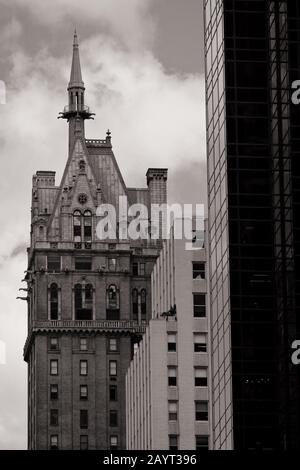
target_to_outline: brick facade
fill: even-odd
[[[127,196],[129,203],[144,201],[150,208],[152,202],[166,202],[166,169],[162,180],[159,169],[154,169],[149,187],[141,189],[127,188],[124,182],[113,153],[110,134],[103,140],[86,140],[84,133],[84,123],[92,114],[84,104],[84,87],[81,77],[77,39],[75,35],[71,77],[68,89],[69,104],[61,115],[69,124],[69,156],[60,186],[56,186],[54,171],[38,171],[33,177],[32,204],[31,244],[28,250],[28,267],[26,278],[28,285],[28,337],[23,352],[28,365],[28,449],[79,449],[87,446],[91,449],[110,449],[116,435],[118,448],[124,449],[126,444],[125,399],[125,375],[133,353],[134,344],[140,340],[151,314],[151,271],[159,252],[160,242],[118,240],[118,238],[101,241],[96,237],[96,226],[99,220],[96,214],[97,207],[103,202],[112,204],[118,209],[119,196]],[[81,366],[82,361],[87,361],[86,375],[81,375]],[[110,423],[110,411],[118,412],[114,422]],[[137,304],[133,305],[133,289],[137,289]],[[114,351],[109,350],[109,339],[118,339],[113,344]],[[87,392],[87,397],[80,397],[81,385]],[[116,361],[116,375],[110,376],[115,363],[109,361]],[[80,410],[88,410],[88,421],[83,419],[86,415]],[[112,391],[117,395],[112,399]]]

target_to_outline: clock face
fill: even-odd
[[[87,195],[84,193],[82,193],[78,195],[78,202],[83,205],[84,203],[85,205],[88,199]]]

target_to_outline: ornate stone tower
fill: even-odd
[[[39,171],[33,176],[32,201],[31,245],[28,250],[28,267],[26,277],[28,285],[28,337],[23,351],[28,368],[28,449],[94,449],[125,448],[126,437],[125,408],[125,375],[133,353],[135,343],[139,341],[151,314],[151,271],[159,251],[160,242],[134,241],[118,239],[99,240],[95,232],[97,221],[96,208],[103,202],[112,204],[118,210],[120,196],[127,196],[129,205],[140,201],[150,207],[151,202],[166,202],[167,169],[148,169],[148,188],[140,189],[126,187],[113,153],[110,131],[104,140],[85,139],[84,120],[94,118],[84,100],[85,87],[82,80],[77,35],[75,32],[71,74],[68,90],[69,102],[60,116],[69,122],[69,156],[60,186],[55,185],[55,171]]]

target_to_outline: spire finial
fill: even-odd
[[[75,27],[74,33],[73,48],[72,66],[71,69],[70,81],[69,84],[68,89],[76,87],[83,88],[84,88],[84,84],[82,78],[80,61],[79,52],[79,46],[77,32]]]
[[[78,43],[78,38],[76,28],[75,27],[74,31],[73,47],[76,46],[80,45]]]

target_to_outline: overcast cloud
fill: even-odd
[[[1,203],[0,284],[0,339],[6,343],[6,365],[0,365],[0,449],[26,448],[26,366],[22,359],[22,350],[26,337],[26,303],[16,300],[26,264],[26,248],[29,239],[31,180],[34,171],[45,169],[56,170],[58,185],[66,161],[67,153],[67,127],[65,122],[56,118],[67,102],[66,88],[70,70],[73,28],[75,24],[79,33],[82,70],[86,88],[86,101],[96,114],[95,121],[87,122],[85,135],[89,138],[104,138],[106,130],[110,127],[115,155],[128,186],[144,186],[146,169],[150,166],[169,167],[169,197],[171,202],[204,202],[206,192],[204,100],[202,33],[202,12],[199,0],[57,0],[0,0],[0,80],[5,80],[7,91],[7,104],[0,106]]]

